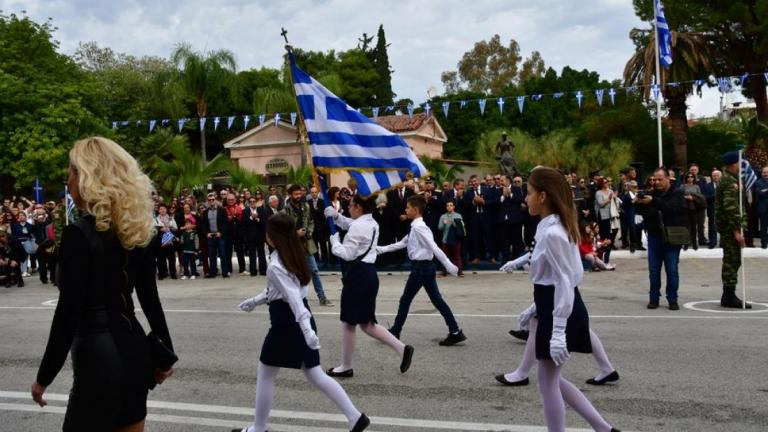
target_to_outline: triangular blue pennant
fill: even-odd
[[[580,90],[576,92],[575,97],[576,97],[579,109],[583,108],[582,107],[582,103],[584,96],[582,91]]]
[[[291,125],[294,126],[295,126],[296,121],[297,117],[297,113],[295,112],[291,112],[290,115]]]
[[[531,98],[534,101],[540,101],[543,97],[543,95],[541,94],[534,94],[536,95],[532,95]]]
[[[599,89],[595,90],[595,95],[599,106],[602,106],[603,102],[604,93],[604,89]]]
[[[526,98],[525,96],[518,96],[516,100],[517,100],[517,103],[519,111],[522,115],[524,108],[524,106]]]
[[[118,126],[118,122],[114,121],[112,123],[112,129],[115,130],[116,130]]]
[[[218,117],[214,117],[214,130],[216,131],[219,125],[221,120],[220,117],[216,116]]]
[[[655,84],[651,87],[653,99],[654,101],[658,101],[660,96],[660,86],[657,84]]]
[[[385,110],[386,112],[390,112],[394,111],[395,107],[392,105],[388,106],[387,106]]]
[[[155,120],[149,120],[149,132],[151,133],[155,127],[157,121]]]
[[[431,106],[428,102],[426,104],[425,102],[424,109],[425,111],[427,116],[430,116]]]
[[[186,117],[181,119],[179,119],[177,123],[178,125],[179,132],[181,132],[183,129],[187,121]]]
[[[204,130],[206,122],[206,117],[201,117],[199,120],[199,128],[201,131]]]
[[[479,102],[479,106],[481,115],[484,115],[484,113],[486,105],[486,99],[481,99],[477,102]]]
[[[615,105],[615,98],[617,93],[615,89],[614,88],[610,88],[609,90],[609,94],[611,101],[612,105]]]
[[[248,126],[249,122],[250,123],[251,118],[249,115],[245,115],[243,116],[244,126],[244,130],[247,130]]]
[[[276,127],[277,125],[278,127],[281,116],[280,113],[276,113],[274,118],[275,124]]]
[[[749,76],[749,73],[745,73],[741,76],[740,81],[740,85],[743,87]]]
[[[718,87],[720,92],[725,93],[730,91],[730,86],[731,88],[730,82],[730,78],[728,77],[724,77],[726,78],[719,78],[717,79],[718,83]]]
[[[259,125],[262,126],[265,122],[266,118],[266,114],[263,113],[258,116]]]
[[[558,93],[554,93],[553,96],[554,99],[559,99],[563,97],[564,95],[564,93],[562,92],[556,92]]]
[[[504,98],[500,97],[497,100],[497,104],[499,108],[500,113],[503,113],[503,109],[505,102]]]
[[[372,114],[374,119],[377,119],[378,117],[380,108],[378,107],[373,107],[372,110]]]
[[[412,118],[413,117],[414,109],[414,105],[411,103],[410,102],[407,106],[407,110],[408,112],[409,118]]]
[[[446,118],[448,117],[448,114],[450,106],[450,102],[446,101],[445,101],[443,102],[442,103],[442,109]]]
[[[161,127],[164,127],[170,124],[170,119],[162,119],[161,122]]]
[[[467,104],[467,101],[465,100],[460,100],[459,102],[460,108],[464,108]]]
[[[229,116],[227,119],[227,129],[230,130],[233,124],[236,117],[234,116]]]

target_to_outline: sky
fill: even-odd
[[[26,12],[35,21],[41,22],[50,17],[58,30],[54,35],[64,53],[72,54],[80,42],[95,41],[101,46],[136,56],[151,55],[167,58],[177,43],[188,42],[197,50],[228,49],[234,53],[240,70],[262,67],[280,67],[284,50],[281,28],[286,27],[291,45],[307,50],[328,51],[354,48],[362,34],[375,35],[380,24],[385,27],[390,64],[393,69],[392,86],[398,98],[410,98],[417,103],[425,101],[430,88],[443,92],[440,76],[443,71],[457,69],[458,59],[477,42],[499,34],[504,43],[514,38],[519,44],[523,58],[538,50],[547,65],[560,72],[564,66],[595,71],[605,80],[620,79],[625,65],[635,49],[628,36],[632,27],[649,28],[635,16],[631,0],[459,0],[401,0],[397,1],[327,0],[287,0],[275,1],[253,0],[184,1],[146,0],[0,0],[2,14]],[[706,90],[703,98],[691,97],[689,116],[701,117],[718,113],[720,95],[716,90]]]

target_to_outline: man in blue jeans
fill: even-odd
[[[231,271],[231,262],[228,263],[225,257],[225,237],[228,229],[227,220],[227,214],[225,209],[219,205],[214,192],[207,195],[208,208],[202,216],[202,229],[206,239],[208,249],[209,263],[209,274],[204,277],[209,278],[215,278],[217,274],[217,256],[221,259],[222,277],[227,279]]]
[[[678,298],[679,276],[678,269],[681,246],[664,243],[664,235],[662,227],[685,226],[685,201],[682,191],[672,187],[670,175],[666,168],[659,168],[655,171],[652,179],[654,190],[651,195],[639,196],[635,199],[637,211],[643,216],[648,234],[648,258],[650,287],[648,309],[655,309],[659,307],[659,301],[661,294],[661,269],[663,264],[667,277],[666,295],[670,310],[679,310]]]
[[[432,232],[423,220],[422,215],[426,205],[425,198],[417,194],[408,198],[406,208],[406,216],[412,220],[409,234],[398,242],[387,246],[376,246],[378,255],[406,248],[412,268],[399,304],[398,312],[394,324],[389,330],[395,337],[399,338],[413,299],[421,288],[424,287],[432,303],[438,310],[443,317],[449,329],[449,335],[438,344],[444,346],[452,346],[467,339],[459,327],[451,310],[440,293],[436,281],[436,269],[432,259],[436,257],[452,277],[458,275],[458,269],[435,243]]]

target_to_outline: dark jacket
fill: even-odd
[[[637,212],[642,215],[649,235],[659,238],[663,238],[659,216],[660,212],[665,226],[686,226],[686,219],[685,200],[683,192],[678,188],[670,187],[665,194],[658,190],[654,190],[650,204],[636,204]]]
[[[511,186],[511,195],[508,197],[504,197],[503,194],[499,197],[499,206],[498,221],[503,223],[520,224],[523,222],[523,215],[521,205],[523,203],[524,199],[522,188],[515,186]]]
[[[260,206],[255,208],[257,221],[251,217],[253,212],[248,205],[243,212],[243,224],[245,237],[247,241],[265,241],[266,223],[269,216],[264,206]]]
[[[756,201],[757,200],[756,212],[761,215],[768,213],[768,180],[761,178],[755,184]]]
[[[203,238],[207,238],[207,234],[211,232],[210,222],[208,216],[209,212],[214,211],[218,212],[216,218],[218,231],[224,236],[228,235],[228,230],[230,226],[227,220],[227,214],[226,209],[218,205],[215,210],[211,208],[207,209],[203,214],[201,219],[201,233]]]

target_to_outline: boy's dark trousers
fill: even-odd
[[[394,324],[390,330],[395,336],[399,336],[408,314],[410,306],[414,298],[420,289],[424,287],[432,303],[442,315],[449,329],[449,333],[455,333],[459,331],[459,327],[450,308],[444,300],[438,289],[436,281],[436,270],[433,261],[411,261],[412,268],[403,293],[400,299],[398,311]]]

